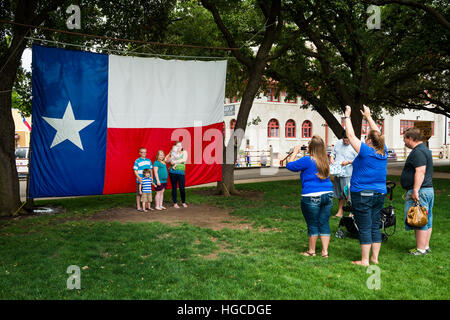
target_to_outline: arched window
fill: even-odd
[[[230,130],[231,134],[233,133],[236,123],[236,121],[237,120],[234,119],[230,120]]]
[[[302,127],[302,138],[311,138],[312,136],[312,123],[308,120],[307,120],[303,122]]]
[[[295,138],[296,136],[296,125],[294,120],[290,119],[286,122],[285,129],[285,134],[286,138]]]
[[[278,120],[274,119],[271,119],[268,124],[268,137],[271,138],[275,137],[279,137],[279,124]]]

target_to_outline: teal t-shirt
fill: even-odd
[[[156,161],[152,164],[155,165],[153,166],[158,168],[158,173],[159,181],[162,183],[167,183],[168,173],[166,165],[160,162],[161,161]],[[156,177],[155,179],[155,184],[156,182]]]
[[[152,170],[153,167],[152,164],[151,160],[150,160],[146,158],[137,158],[135,162],[133,168],[133,170],[137,171],[139,176],[142,178],[144,177],[143,172],[144,169],[147,169]],[[139,181],[137,178],[136,182],[139,183]]]

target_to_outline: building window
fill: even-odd
[[[303,122],[302,127],[302,138],[311,138],[312,136],[312,123],[309,121],[307,120]]]
[[[278,120],[274,119],[271,119],[268,124],[268,137],[270,138],[279,137],[279,124]]]
[[[268,88],[267,95],[266,93],[267,101],[270,102],[278,102],[280,101],[279,96],[274,92],[276,92],[275,88]]]
[[[361,135],[367,135],[370,129],[370,126],[367,120],[363,118],[361,130]],[[376,122],[379,129],[382,135],[383,133],[384,135],[384,120],[380,120]]]
[[[400,120],[400,134],[403,135],[406,129],[409,128],[414,127],[414,124],[415,120]],[[432,128],[432,136],[434,136],[434,121],[431,122]],[[449,127],[450,129],[450,126]]]
[[[296,125],[294,120],[291,119],[287,121],[285,127],[285,134],[286,138],[295,138],[296,136]]]
[[[403,135],[406,129],[410,128],[414,126],[414,121],[412,120],[400,120],[400,134]]]
[[[297,97],[293,98],[295,99],[285,99],[285,103],[289,103],[296,104],[297,102]],[[286,96],[289,94],[287,93],[284,95]]]
[[[370,129],[370,126],[367,120],[363,119],[362,121],[361,130],[361,135],[367,135]],[[377,125],[382,135],[383,133],[384,135],[384,120],[378,120],[377,123]],[[345,127],[345,119],[343,116],[341,119],[341,124],[344,129]]]

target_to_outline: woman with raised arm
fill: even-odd
[[[372,255],[369,260],[374,264],[378,264],[378,257],[381,245],[382,239],[379,227],[380,221],[380,212],[384,204],[386,193],[387,160],[388,156],[384,138],[371,116],[370,110],[366,105],[361,112],[368,122],[370,126],[370,130],[364,142],[361,142],[355,135],[350,118],[351,112],[350,106],[346,106],[345,119],[346,134],[352,146],[358,155],[353,162],[353,174],[350,182],[350,186],[352,209],[356,223],[358,227],[360,244],[362,257],[360,261],[352,261],[353,264],[368,266],[370,251],[372,251]]]
[[[330,239],[330,233],[329,220],[331,211],[333,204],[333,190],[331,182],[329,178],[330,170],[325,145],[323,139],[315,134],[309,142],[308,149],[310,156],[305,156],[295,161],[295,159],[301,148],[299,145],[295,146],[286,166],[286,169],[295,172],[301,171],[300,177],[302,186],[301,209],[306,222],[308,230],[309,250],[302,253],[305,256],[315,256],[316,244],[319,235],[322,245],[322,250],[321,254],[323,258],[328,258],[328,247]]]

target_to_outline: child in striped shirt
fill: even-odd
[[[152,196],[152,183],[153,185],[151,176],[151,170],[149,169],[144,169],[143,172],[144,178],[143,176],[142,181],[139,185],[139,191],[141,196],[142,206],[144,212],[147,212],[146,208],[148,203],[148,208],[151,212],[155,209],[151,208]]]

